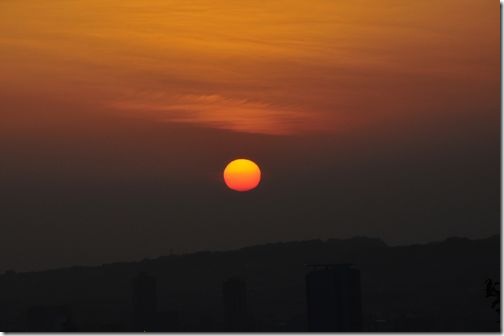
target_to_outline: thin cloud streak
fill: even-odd
[[[149,116],[166,122],[189,123],[238,132],[277,135],[286,135],[311,130],[315,128],[309,114],[302,111],[262,102],[226,97],[217,94],[197,95],[190,94],[171,97],[164,94],[152,94],[148,96],[144,95],[136,99],[112,102],[111,107],[123,111],[131,111],[137,115],[143,113]]]

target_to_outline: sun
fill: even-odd
[[[249,191],[257,187],[261,180],[261,171],[258,165],[254,162],[250,160],[246,159],[236,159],[227,164],[224,170],[223,174],[224,180],[226,184],[230,189],[241,192]]]

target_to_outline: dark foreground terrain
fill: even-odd
[[[246,284],[246,321],[242,329],[250,331],[307,331],[305,278],[307,271],[306,264],[341,263],[352,263],[361,273],[362,309],[362,331],[499,331],[499,315],[492,307],[493,297],[487,297],[487,279],[500,282],[500,236],[494,236],[486,239],[472,240],[461,238],[451,238],[444,241],[420,245],[390,247],[379,239],[355,238],[346,240],[308,241],[267,244],[223,252],[202,252],[190,254],[166,256],[139,262],[117,263],[93,267],[76,267],[28,273],[5,272],[0,278],[0,331],[124,331],[135,330],[133,279],[142,272],[155,280],[156,301],[151,326],[152,331],[226,331],[226,320],[223,301],[223,284],[228,278],[241,277]]]

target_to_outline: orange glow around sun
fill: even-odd
[[[232,161],[228,164],[224,170],[224,180],[226,184],[229,188],[233,190],[242,192],[251,190],[257,187],[260,182],[261,178],[261,172],[259,166],[254,162],[250,160],[244,159],[237,159]]]

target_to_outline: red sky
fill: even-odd
[[[23,96],[44,95],[54,104],[51,118],[59,119],[57,101],[72,99],[115,113],[165,122],[181,122],[242,132],[274,134],[297,134],[307,132],[339,132],[380,122],[417,118],[437,118],[441,114],[463,114],[468,105],[483,107],[493,106],[499,79],[499,5],[497,1],[404,1],[400,0],[372,1],[270,1],[266,2],[218,1],[104,1],[83,0],[42,2],[34,0],[2,1],[0,16],[0,70],[2,74],[0,88],[3,93]],[[5,123],[11,118],[8,105],[3,107]]]
[[[405,1],[401,0],[223,1],[108,0],[0,1],[0,184],[3,188],[0,237],[7,237],[6,253],[0,256],[0,268],[41,268],[58,265],[122,260],[166,253],[172,247],[184,250],[226,248],[267,241],[352,236],[356,234],[380,237],[394,243],[426,241],[454,235],[483,236],[498,231],[498,208],[500,112],[500,21],[498,1],[452,0]],[[249,157],[260,163],[264,177],[260,187],[244,201],[228,194],[221,179],[224,165],[235,157]],[[107,249],[112,240],[118,249]]]

